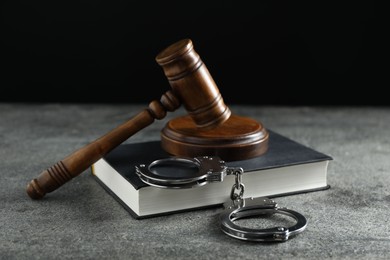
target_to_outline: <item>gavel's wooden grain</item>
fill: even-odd
[[[110,151],[139,131],[154,122],[155,119],[161,119],[165,117],[167,111],[175,111],[180,105],[179,100],[173,95],[171,91],[168,91],[162,96],[160,101],[152,101],[147,108],[140,112],[136,116],[92,142],[69,155],[64,159],[58,162],[49,168],[43,171],[39,176],[28,183],[26,193],[33,199],[41,199],[45,194],[55,190],[84,171]]]
[[[226,106],[217,86],[210,74],[206,66],[194,49],[191,39],[183,39],[165,49],[156,57],[156,61],[161,65],[168,80],[174,92],[182,102],[187,111],[194,121],[197,127],[202,128],[212,128],[224,122],[230,117],[231,113],[230,109]]]
[[[194,50],[191,39],[184,39],[173,44],[162,51],[156,56],[156,60],[162,67],[173,89],[162,96],[161,101],[152,101],[147,109],[144,110],[134,117],[96,140],[74,152],[62,160],[42,172],[39,176],[28,183],[26,191],[29,196],[33,199],[41,199],[47,193],[52,192],[73,178],[77,176],[110,151],[139,131],[152,123],[156,119],[161,119],[165,117],[167,111],[175,111],[182,103],[196,123],[198,127],[211,128],[226,121],[230,115],[230,110],[224,103],[219,91],[199,56]]]
[[[269,136],[268,132],[261,123],[251,118],[241,116],[232,114],[229,119],[225,122],[212,129],[203,129],[197,128],[193,121],[189,116],[176,117],[168,122],[161,132],[161,143],[164,150],[173,155],[190,157],[205,156],[218,156],[226,161],[241,160],[260,156],[268,150],[268,140]]]

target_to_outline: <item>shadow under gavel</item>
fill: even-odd
[[[194,121],[197,127],[204,129],[212,128],[219,125],[229,119],[231,113],[230,109],[226,106],[218,89],[208,70],[194,49],[191,39],[183,39],[169,46],[158,54],[156,58],[157,63],[162,67],[172,89],[163,94],[159,101],[155,100],[150,103],[148,107],[126,122],[120,125],[94,141],[75,151],[62,160],[42,172],[39,176],[28,183],[26,191],[29,196],[33,199],[40,199],[44,197],[46,193],[50,193],[80,174],[101,158],[106,154],[142,129],[153,123],[155,119],[162,119],[166,116],[167,111],[171,112],[176,110],[182,104]]]

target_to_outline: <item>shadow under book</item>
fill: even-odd
[[[164,189],[148,185],[141,181],[135,171],[135,166],[141,164],[149,164],[155,160],[167,158],[172,156],[162,149],[160,141],[147,141],[149,142],[129,143],[121,144],[91,166],[92,174],[108,193],[114,197],[133,217],[137,219],[175,213],[209,207],[219,206],[228,201],[235,176],[228,175],[223,182],[215,182],[199,187],[187,189]],[[327,174],[328,164],[332,157],[299,143],[273,131],[269,130],[269,147],[266,153],[258,157],[244,160],[226,161],[226,167],[241,167],[244,171],[242,179],[245,186],[245,197],[275,197],[317,191],[327,189],[331,186],[327,183]]]

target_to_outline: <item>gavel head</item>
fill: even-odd
[[[183,39],[169,46],[160,52],[156,57],[156,61],[162,68],[176,96],[181,102],[198,127],[206,129],[214,127],[223,123],[230,117],[231,113],[230,109],[226,106],[218,88],[205,65],[195,51],[191,39]]]

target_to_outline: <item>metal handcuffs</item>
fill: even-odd
[[[136,173],[143,182],[155,187],[164,188],[173,188],[178,189],[199,187],[212,182],[222,182],[227,175],[235,175],[235,183],[233,184],[230,196],[231,201],[224,204],[224,211],[220,214],[221,230],[229,236],[240,240],[268,242],[286,241],[291,237],[303,232],[307,225],[307,220],[302,214],[287,208],[280,207],[272,200],[266,197],[254,198],[243,198],[245,186],[242,181],[243,168],[227,167],[224,161],[216,156],[203,156],[194,158],[174,157],[166,158],[154,161],[150,165],[140,164],[136,166]],[[286,215],[295,219],[295,225],[288,227],[275,227],[263,229],[249,228],[237,225],[235,221],[240,219],[257,216],[269,216],[273,214],[281,214]],[[182,168],[190,171],[190,174],[180,174]],[[172,167],[175,167],[179,173],[172,176]],[[163,169],[166,167],[167,172]]]

